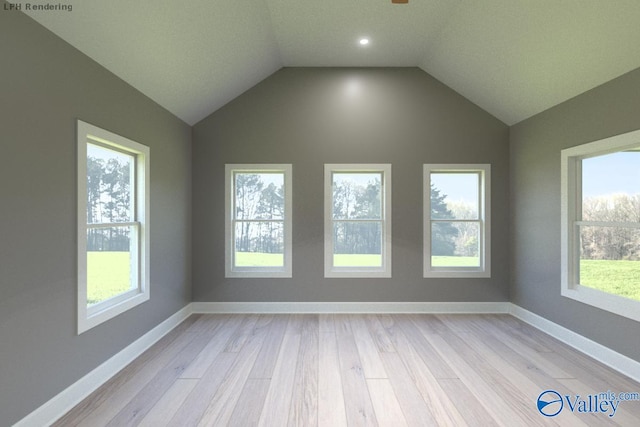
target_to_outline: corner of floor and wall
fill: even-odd
[[[512,314],[632,377],[640,380],[640,327],[639,323],[560,296],[560,149],[640,128],[638,121],[640,70],[633,71],[513,126],[507,126],[418,68],[283,68],[197,124],[191,127],[23,14],[0,14],[0,55],[3,59],[0,81],[3,153],[0,157],[0,296],[0,426],[47,426],[192,313],[207,312],[307,311],[483,312]],[[147,144],[152,150],[151,195],[151,300],[81,335],[76,334],[76,185],[75,119],[81,119]],[[422,278],[421,191],[422,163],[490,163],[492,167],[492,277],[478,279],[426,279]],[[323,274],[323,163],[391,163],[393,167],[393,279],[326,279]],[[228,279],[224,273],[224,163],[292,163],[294,176],[293,279]],[[345,100],[343,86],[357,79],[364,97]]]

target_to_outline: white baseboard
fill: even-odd
[[[572,347],[636,381],[640,382],[640,362],[634,360],[589,339],[553,322],[514,304],[512,304],[511,314],[515,317]]]
[[[63,391],[13,426],[16,427],[36,427],[49,426],[107,381],[183,321],[191,314],[191,305],[189,304],[122,350]]]
[[[509,302],[306,302],[302,303],[290,302],[193,302],[176,313],[43,405],[19,422],[13,427],[40,427],[50,425],[89,395],[193,313],[452,313],[480,313],[487,314],[491,313],[510,314],[635,380],[640,382],[640,363],[544,318]]]
[[[193,302],[192,307],[193,313],[509,313],[511,309],[511,303],[507,302]]]

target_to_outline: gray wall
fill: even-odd
[[[561,296],[560,287],[560,150],[640,128],[640,69],[629,73],[516,125],[511,128],[511,210],[512,218],[511,247],[513,252],[511,300],[516,304],[640,362],[640,327],[639,323]]]
[[[0,361],[0,426],[12,425],[183,307],[191,300],[190,255],[190,211],[191,128],[85,56],[21,13],[0,11]],[[76,117],[151,146],[151,300],[81,335],[76,336]]]
[[[372,69],[284,68],[194,126],[193,135],[194,230],[193,297],[195,301],[507,301],[509,272],[508,229],[508,127],[479,108],[417,68]],[[491,279],[422,279],[422,163],[488,163],[492,165],[493,263]],[[324,163],[391,163],[393,186],[393,279],[325,279],[323,267],[323,167]],[[224,167],[225,163],[291,163],[293,167],[293,279],[224,279]]]

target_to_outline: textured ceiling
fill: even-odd
[[[410,0],[409,5],[394,5],[388,0],[153,0],[67,0],[74,7],[72,12],[25,12],[40,23],[189,124],[194,124],[284,66],[418,66],[506,123],[513,124],[640,66],[640,0]],[[362,48],[357,42],[362,37],[370,37],[370,44]]]

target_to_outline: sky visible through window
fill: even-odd
[[[447,202],[461,202],[467,204],[472,204],[477,206],[478,200],[478,173],[463,173],[447,172],[443,173],[433,172],[431,175],[431,183],[440,191],[442,195],[447,195]]]
[[[583,197],[593,197],[604,196],[614,194],[626,194],[631,195],[640,194],[640,151],[626,151],[584,159],[582,162],[582,173]]]

